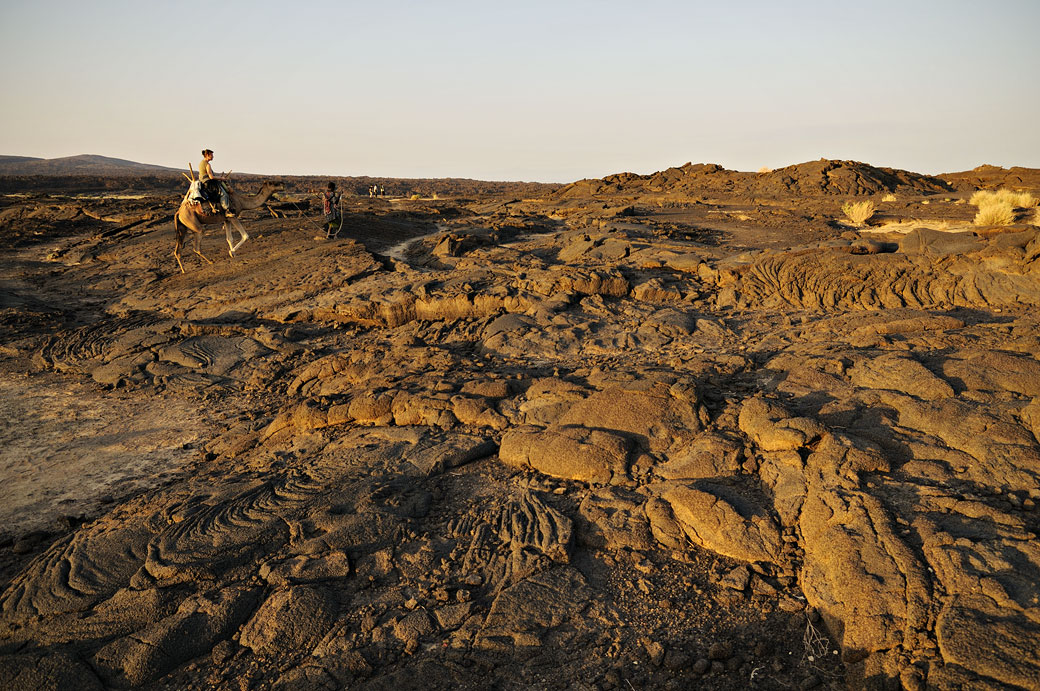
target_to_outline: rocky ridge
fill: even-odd
[[[943,179],[891,168],[879,168],[859,162],[822,159],[757,173],[728,170],[717,164],[686,164],[649,175],[626,173],[609,176],[600,180],[581,180],[561,189],[555,194],[559,199],[580,198],[592,196],[629,195],[642,196],[666,194],[694,197],[719,196],[765,197],[834,195],[855,196],[894,192],[917,194],[933,194],[951,191],[952,187]]]

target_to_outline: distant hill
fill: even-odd
[[[147,175],[180,173],[179,169],[90,154],[48,159],[20,156],[0,156],[0,175],[14,176],[37,175],[56,176],[75,175]]]
[[[647,194],[671,194],[690,196],[713,194],[747,196],[785,196],[793,194],[804,196],[835,195],[850,196],[899,191],[920,194],[940,193],[952,189],[948,182],[939,178],[891,168],[879,168],[861,162],[823,159],[758,173],[729,170],[717,164],[687,164],[648,175],[621,173],[598,180],[582,180],[561,188],[556,195],[560,198],[583,197],[593,194],[614,194],[639,196]]]
[[[952,173],[945,173],[939,176],[959,188],[974,189],[972,188],[984,189],[1000,187],[1007,187],[1019,190],[1040,190],[1040,169],[1014,166],[1016,167],[1006,168],[990,165],[981,165],[972,170]]]

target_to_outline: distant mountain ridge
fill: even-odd
[[[531,195],[552,188],[558,198],[581,197],[591,194],[621,194],[674,193],[690,195],[717,193],[755,196],[776,194],[829,195],[865,195],[889,192],[932,194],[961,189],[973,189],[1006,186],[1015,189],[1040,189],[1040,169],[1034,168],[981,165],[970,171],[925,175],[904,170],[874,166],[856,161],[819,159],[774,170],[764,170],[757,173],[728,170],[717,164],[687,164],[645,175],[618,173],[599,179],[583,179],[564,185],[549,183],[531,183]],[[91,154],[48,159],[26,156],[0,155],[0,177],[36,176],[53,178],[91,176],[115,178],[140,176],[177,177],[187,170]],[[321,177],[372,183],[401,180],[430,182],[451,180],[464,183],[485,182],[460,178],[377,178],[365,176],[323,176],[289,176],[290,177]],[[236,173],[237,178],[252,178],[256,174]]]
[[[48,175],[53,176],[76,175],[121,175],[166,174],[179,173],[180,169],[91,154],[48,159],[23,156],[0,155],[0,175]]]

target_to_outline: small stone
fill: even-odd
[[[655,666],[660,666],[663,662],[665,654],[665,648],[659,641],[650,641],[645,645],[651,664]]]
[[[711,663],[711,673],[714,675],[721,675],[725,673],[726,669],[725,664],[722,662],[717,660]]]
[[[714,643],[709,647],[708,656],[711,660],[725,660],[732,656],[733,650],[731,643],[720,641]]]
[[[456,591],[456,600],[463,603],[468,602],[471,598],[471,594],[470,590],[462,588]]]
[[[35,540],[27,539],[23,537],[15,541],[11,549],[16,554],[22,555],[32,552],[37,543]]]
[[[678,671],[683,669],[689,664],[689,656],[684,652],[677,650],[669,650],[665,653],[663,664],[666,669],[673,671]]]
[[[413,610],[417,608],[419,603],[414,597],[408,599],[404,604],[405,608],[409,610]]]
[[[815,688],[820,685],[820,679],[815,676],[809,676],[800,683],[799,688],[803,690],[807,690]]]
[[[752,591],[757,595],[772,597],[776,596],[778,592],[776,588],[766,580],[759,578],[755,578],[752,582]]]
[[[719,604],[726,606],[734,606],[741,600],[742,596],[740,593],[732,591],[724,591],[716,594],[716,599]]]
[[[693,672],[699,675],[703,675],[708,671],[711,666],[711,662],[706,658],[698,658],[694,663],[692,667]]]
[[[900,674],[900,681],[903,687],[907,691],[924,691],[927,687],[921,671],[913,667],[907,667],[902,670]]]
[[[232,642],[228,640],[224,640],[217,643],[213,648],[211,652],[211,659],[214,665],[220,666],[227,662],[233,655],[235,651],[236,645]]]
[[[742,591],[746,589],[750,579],[750,574],[747,566],[742,565],[733,569],[719,580],[719,585],[728,588],[738,591]]]

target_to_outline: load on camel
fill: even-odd
[[[221,224],[224,228],[229,249],[229,257],[233,258],[236,250],[250,237],[237,217],[241,212],[262,207],[281,186],[277,183],[269,181],[264,182],[259,192],[254,195],[239,194],[230,188],[225,180],[221,182],[227,190],[229,199],[229,213],[209,202],[203,195],[199,181],[194,178],[194,171],[188,166],[192,174],[189,178],[191,184],[174,217],[174,224],[176,235],[176,243],[174,254],[182,273],[185,273],[180,254],[188,231],[193,234],[192,250],[209,264],[214,263],[203,255],[200,247],[202,234],[205,227]],[[232,230],[238,231],[240,238],[237,242],[233,241]]]

